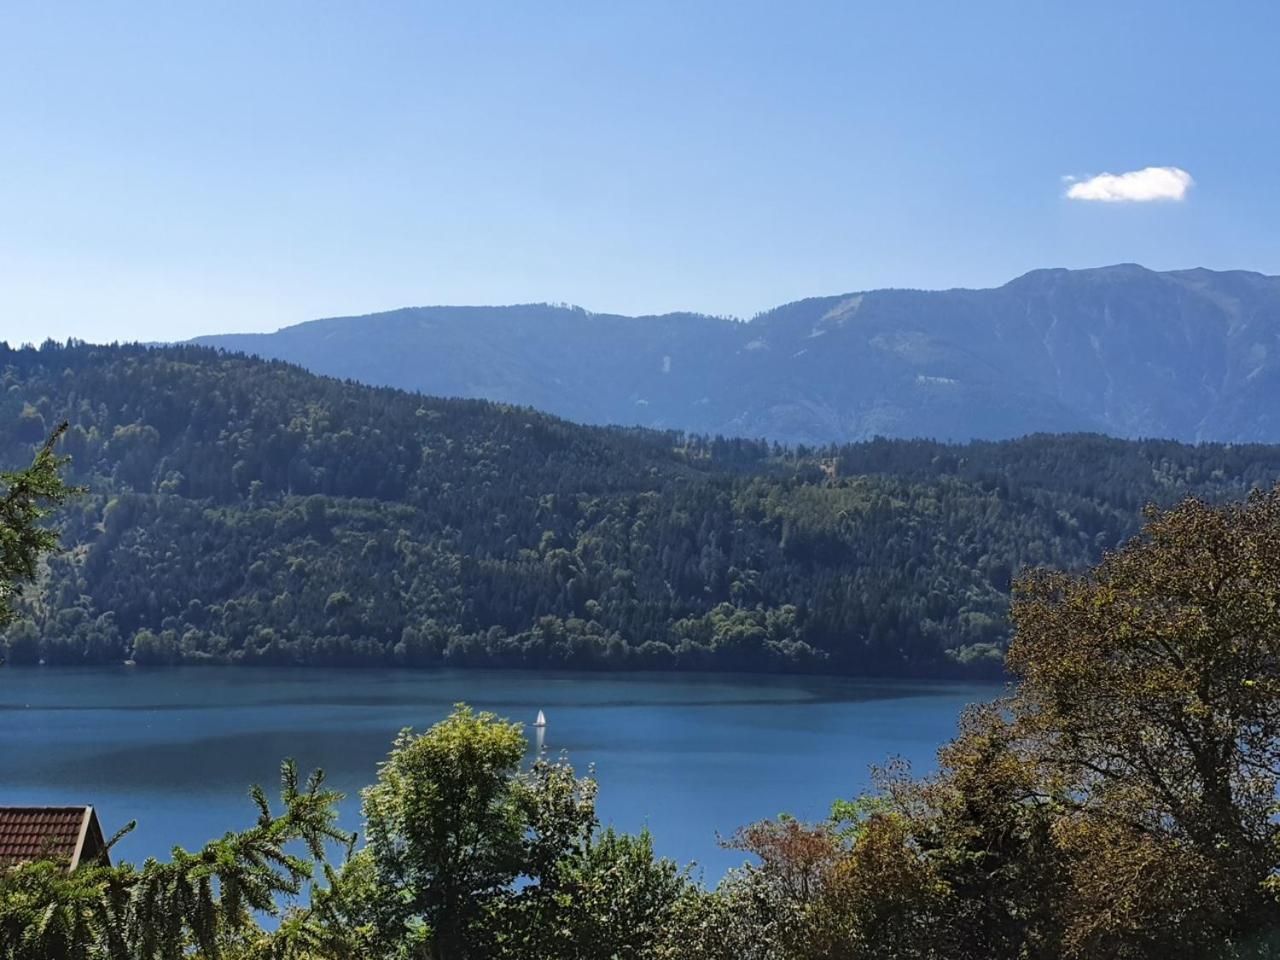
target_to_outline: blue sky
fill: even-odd
[[[272,329],[306,319],[417,304],[570,301],[594,310],[636,313],[687,309],[742,316],[800,297],[882,286],[989,286],[1038,266],[1085,266],[1132,260],[1160,269],[1198,265],[1280,272],[1280,192],[1277,188],[1280,5],[1272,3],[662,3],[547,3],[6,4],[0,8],[0,339],[173,339],[208,332]],[[1118,203],[1067,199],[1068,178],[1155,167],[1177,167],[1194,179],[1182,200]]]

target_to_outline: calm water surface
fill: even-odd
[[[854,795],[869,785],[868,767],[899,755],[921,770],[932,768],[936,747],[952,735],[962,706],[999,695],[998,686],[707,675],[620,675],[469,671],[408,672],[233,668],[5,668],[0,673],[0,804],[95,804],[108,834],[132,818],[140,825],[116,847],[117,860],[162,855],[175,843],[190,847],[254,819],[247,784],[275,785],[280,759],[294,756],[304,770],[323,766],[332,785],[350,795],[341,810],[345,828],[360,829],[358,789],[371,780],[395,733],[405,725],[424,730],[462,700],[530,725],[539,708],[547,712],[546,750],[565,753],[581,773],[593,764],[601,786],[601,819],[630,832],[649,825],[661,854],[700,863],[711,881],[743,857],[717,848],[716,833],[786,810],[802,817],[823,817],[834,798]]]

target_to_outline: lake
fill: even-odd
[[[304,771],[322,766],[331,784],[349,795],[341,810],[343,827],[360,829],[358,789],[372,779],[395,733],[405,725],[423,731],[460,700],[530,725],[540,708],[548,715],[544,746],[551,755],[564,751],[581,774],[593,765],[600,784],[601,819],[629,832],[648,825],[661,853],[700,865],[711,882],[744,857],[718,848],[715,837],[750,821],[786,811],[805,818],[824,817],[833,798],[854,796],[870,785],[869,767],[899,755],[922,771],[933,768],[935,749],[953,734],[962,706],[998,696],[999,686],[791,677],[471,671],[352,671],[276,668],[7,668],[0,669],[0,804],[95,805],[108,835],[132,818],[140,825],[115,848],[115,858],[137,861],[178,844],[191,848],[233,827],[251,825],[254,811],[245,790],[252,781],[273,789],[282,757],[295,757]]]

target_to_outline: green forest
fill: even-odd
[[[573,668],[791,670],[877,675],[999,672],[1009,637],[1010,584],[1027,565],[1079,571],[1138,532],[1146,503],[1169,505],[1190,493],[1220,503],[1280,478],[1280,447],[1119,441],[1092,435],[1050,436],[956,446],[923,441],[879,441],[821,450],[635,429],[582,427],[529,410],[480,401],[440,399],[319,377],[288,365],[194,347],[98,346],[49,342],[38,348],[0,347],[0,463],[23,464],[61,422],[69,481],[84,488],[61,511],[62,550],[44,561],[2,639],[11,663],[202,662],[267,664],[564,666]]]

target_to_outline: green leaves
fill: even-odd
[[[22,584],[35,578],[38,559],[58,545],[58,533],[39,524],[57,506],[79,490],[65,485],[60,472],[66,461],[55,454],[56,445],[69,426],[64,422],[49,437],[38,451],[30,467],[22,471],[0,473],[0,604],[0,627],[14,618],[13,599]]]
[[[398,736],[387,759],[380,767],[378,781],[363,792],[369,851],[385,898],[378,922],[388,940],[400,939],[419,924],[429,927],[434,941],[451,956],[467,955],[476,927],[494,898],[499,897],[520,872],[523,832],[516,796],[517,773],[527,747],[518,726],[460,704],[450,716],[419,737],[406,730]]]
[[[251,912],[280,915],[280,900],[297,896],[323,854],[324,842],[350,842],[350,838],[334,826],[338,793],[327,789],[318,771],[299,789],[296,767],[289,761],[282,767],[281,812],[274,813],[259,787],[252,791],[259,815],[254,828],[230,833],[192,853],[176,847],[169,861],[146,860],[139,868],[125,862],[114,866],[88,865],[68,874],[59,863],[35,862],[0,872],[0,956],[6,960],[185,960],[194,948],[204,960],[217,960],[260,934]],[[302,842],[315,859],[296,856],[287,849]]]
[[[526,960],[649,956],[688,880],[672,862],[656,858],[648,834],[635,838],[597,830],[595,781],[577,777],[569,763],[537,757],[527,769],[520,768],[528,748],[519,726],[459,704],[451,716],[420,736],[403,731],[379,772],[378,782],[363,792],[369,842],[320,903],[317,922],[337,904],[388,955],[403,955],[416,943],[432,957]]]

